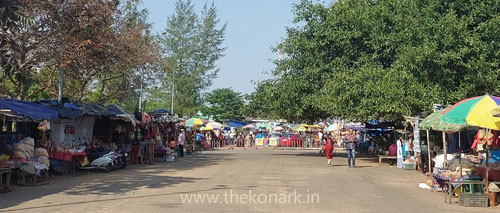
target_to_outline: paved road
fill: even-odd
[[[103,174],[96,173],[83,175],[76,177],[58,177],[49,185],[34,187],[16,187],[12,193],[0,194],[0,212],[18,211],[27,212],[194,212],[399,212],[462,212],[499,212],[500,208],[469,208],[446,204],[442,193],[419,189],[418,184],[426,177],[415,171],[403,171],[387,165],[381,167],[370,161],[358,161],[356,169],[346,168],[344,153],[340,153],[333,161],[334,166],[327,167],[326,160],[318,155],[317,151],[299,150],[227,150],[223,151],[209,151],[183,158],[174,163],[157,163],[153,165],[141,166],[134,165],[124,170]],[[200,199],[196,204],[194,198],[205,199],[203,204]],[[187,198],[193,199],[188,203]]]

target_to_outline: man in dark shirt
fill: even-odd
[[[355,152],[357,136],[356,135],[351,128],[350,130],[349,128],[348,132],[349,133],[345,135],[344,140],[346,150],[348,159],[348,167],[352,168],[351,167],[351,164],[354,169],[355,167]]]

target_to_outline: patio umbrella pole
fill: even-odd
[[[489,184],[489,154],[490,148],[488,144],[488,142],[486,142],[486,159],[485,178],[486,179],[485,182],[486,182],[485,187],[485,193]],[[486,132],[491,133],[491,130],[489,129],[486,130],[488,131]],[[487,135],[489,135],[488,133]]]
[[[431,167],[431,149],[429,139],[429,130],[426,130],[427,139],[428,153],[428,169],[430,174],[432,178],[432,181],[431,192],[433,192],[434,179],[432,174]]]

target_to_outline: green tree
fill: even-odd
[[[214,90],[210,93],[206,94],[205,97],[206,106],[202,108],[202,113],[205,115],[213,115],[215,120],[228,119],[234,119],[239,120],[243,119],[242,110],[244,105],[243,96],[239,93],[234,91],[230,88],[223,88]]]
[[[32,18],[37,21],[32,25],[18,25],[14,27],[0,29],[1,43],[8,41],[10,45],[3,45],[0,49],[3,55],[2,59],[0,77],[0,96],[21,99],[53,98],[57,97],[58,67],[64,66],[64,95],[76,100],[96,101],[104,103],[111,102],[119,103],[128,102],[136,103],[137,90],[142,82],[152,82],[148,80],[155,77],[152,70],[156,70],[156,64],[159,60],[159,51],[149,31],[150,25],[146,22],[147,10],[137,10],[138,0],[106,1],[95,0],[83,1],[34,1],[22,0],[24,7],[18,8],[16,12]]]
[[[256,91],[250,94],[245,97],[247,102],[247,103],[243,108],[243,113],[246,117],[266,119],[275,119],[280,117],[275,113],[279,111],[276,105],[278,103],[277,99],[278,95],[277,90],[274,89],[274,83],[270,80],[266,80],[264,81],[258,82],[256,87]]]
[[[396,1],[386,0],[375,1],[363,0],[342,0],[327,5],[304,0],[294,7],[294,26],[287,28],[287,38],[274,49],[284,55],[284,59],[278,60],[271,80],[274,88],[279,88],[276,93],[274,113],[291,121],[311,121],[332,116],[336,116],[357,120],[367,120],[378,118],[389,120],[397,119],[404,115],[412,115],[429,109],[433,103],[451,104],[465,98],[487,93],[500,95],[500,88],[496,86],[500,76],[500,48],[500,18],[498,1],[490,0],[483,1],[477,0],[423,0]]]
[[[223,51],[227,48],[221,47],[224,40],[226,25],[225,23],[218,29],[219,20],[216,13],[216,9],[213,3],[209,6],[205,4],[200,16],[194,12],[194,6],[190,0],[177,0],[175,13],[167,19],[167,27],[164,33],[160,36],[160,42],[169,67],[165,69],[168,73],[164,82],[164,88],[167,89],[173,86],[175,87],[174,113],[188,115],[192,114],[200,108],[202,101],[202,91],[212,85],[212,80],[216,77],[219,70],[215,63],[219,59],[223,56]],[[165,95],[171,92],[164,91]]]

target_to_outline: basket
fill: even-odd
[[[483,193],[465,194],[463,193],[459,195],[459,205],[467,207],[488,207],[488,197]]]

